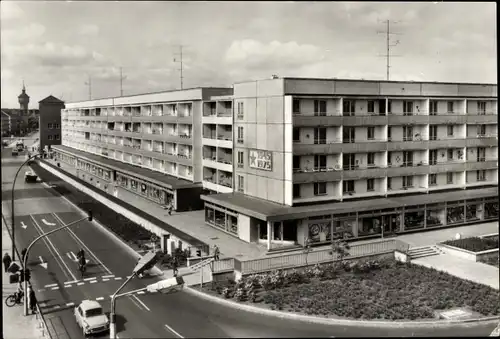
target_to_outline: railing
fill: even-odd
[[[219,140],[226,140],[230,141],[232,140],[232,136],[230,135],[218,135],[217,138]]]
[[[221,272],[234,270],[235,266],[235,259],[233,258],[223,258],[221,259],[213,262],[213,272],[218,273],[216,272]]]
[[[302,253],[297,253],[247,261],[242,261],[240,272],[244,274],[258,273],[278,269],[283,269],[304,266],[306,266],[306,256],[308,265],[312,265],[320,263],[330,262],[339,258],[335,255],[330,254],[331,250],[329,247],[328,249],[313,251],[308,254]],[[397,239],[384,239],[378,241],[362,244],[355,244],[351,245],[348,258],[355,258],[370,255],[388,253],[397,250],[406,253],[409,248],[409,244]]]

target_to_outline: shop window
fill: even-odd
[[[358,236],[364,236],[381,234],[382,230],[381,225],[381,218],[382,217],[378,216],[377,217],[373,217],[363,218],[359,220],[358,227]]]
[[[498,212],[499,205],[498,202],[486,202],[484,205],[484,217],[485,219],[498,218],[499,213]]]
[[[237,235],[238,233],[238,221],[237,217],[230,215],[228,216],[229,222],[229,232]]]
[[[130,181],[131,185],[131,189],[135,191],[139,190],[138,189],[138,184],[136,180],[132,180]]]
[[[159,200],[160,192],[159,194],[160,190],[159,189],[152,187],[151,187],[149,191],[149,197],[153,199],[158,201]]]
[[[210,223],[208,224],[214,225],[215,221],[215,213],[214,209],[207,207],[205,207],[205,222]]]
[[[470,204],[466,205],[466,221],[480,220],[480,215],[479,213],[481,207],[475,204],[468,205]]]
[[[143,195],[147,196],[148,194],[148,186],[146,184],[142,183],[141,185],[141,189],[140,193]]]
[[[308,228],[309,228],[309,232],[308,236],[311,242],[321,242],[330,241],[331,239],[331,221],[316,221],[314,222],[310,222]]]
[[[457,206],[453,207],[448,207],[447,210],[447,225],[461,223],[464,221],[464,207],[462,206]]]
[[[334,220],[334,225],[333,234],[332,236],[333,240],[342,239],[346,239],[354,237],[353,232],[353,227],[357,224],[356,222],[356,218],[349,218],[351,219],[338,220]]]
[[[219,228],[226,230],[226,224],[225,217],[225,213],[218,210],[215,210],[215,221],[214,225]]]
[[[423,228],[424,226],[424,216],[425,212],[422,210],[418,211],[409,211],[404,213],[404,221],[405,229],[411,230],[412,229],[416,229]]]
[[[98,171],[98,175],[101,177],[103,177],[103,169],[99,168]]]

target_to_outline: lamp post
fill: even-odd
[[[72,222],[66,225],[64,225],[58,228],[41,235],[31,242],[27,249],[26,256],[25,254],[23,265],[23,274],[25,274],[26,269],[28,260],[29,252],[32,247],[36,242],[45,237],[51,234],[61,230],[69,227],[75,224],[85,220],[92,221],[93,217],[92,216],[92,211],[89,211],[89,212],[88,216]],[[26,316],[28,315],[27,290],[27,281],[28,280],[24,279],[24,315]]]
[[[13,181],[11,193],[11,211],[12,243],[12,260],[15,260],[15,224],[14,203],[14,193],[15,185],[17,178],[18,175],[20,171],[24,166],[27,163],[33,159],[38,156],[41,156],[41,153],[40,153],[29,156],[27,160],[23,162],[23,163],[19,168],[16,173]]]

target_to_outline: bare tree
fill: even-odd
[[[310,238],[309,237],[305,240],[303,248],[303,253],[305,254],[306,268],[308,265],[308,255],[312,250],[311,242],[312,244],[312,242]]]
[[[350,254],[349,252],[350,248],[349,244],[345,241],[341,239],[337,239],[339,240],[333,240],[331,244],[331,249],[330,253],[332,256],[332,263],[335,264],[336,258],[338,258],[337,262],[337,266],[343,263],[345,257],[349,256]]]

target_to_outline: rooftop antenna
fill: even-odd
[[[126,78],[126,76],[123,76],[123,67],[120,67],[120,96],[123,96],[123,80],[127,79]]]
[[[387,77],[388,82],[390,79],[390,58],[393,57],[399,57],[402,55],[392,55],[390,52],[390,48],[395,46],[399,44],[401,42],[397,39],[394,44],[391,44],[390,37],[392,35],[402,35],[401,33],[391,32],[390,29],[390,23],[398,23],[401,21],[395,21],[385,20],[381,22],[384,22],[386,25],[386,30],[384,31],[377,31],[377,34],[386,34],[386,54],[384,55],[379,55],[382,57],[386,57],[387,65],[386,67]]]
[[[91,96],[92,98],[91,93],[92,93],[91,90],[92,86],[91,79],[90,75],[88,77],[88,81],[84,84],[88,86],[89,94],[89,100],[91,100]]]
[[[176,62],[180,62],[180,69],[178,69],[180,72],[180,79],[181,91],[183,88],[183,46],[181,45],[179,45],[179,53],[178,58],[176,57],[174,57],[173,61]]]

